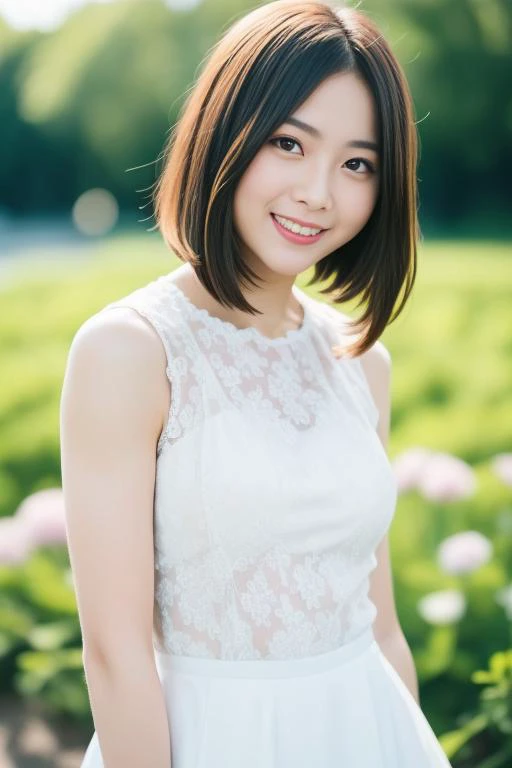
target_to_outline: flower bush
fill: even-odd
[[[80,624],[78,619],[75,596],[69,565],[62,488],[49,488],[31,494],[20,504],[12,518],[0,518],[0,664],[3,669],[4,688],[10,688],[25,696],[37,696],[52,712],[64,712],[88,721],[90,717],[88,700],[83,673]]]
[[[503,583],[510,573],[505,562],[498,564],[491,578],[495,548],[490,538],[478,530],[463,530],[439,539],[440,532],[449,527],[450,511],[447,504],[473,498],[478,486],[473,470],[461,459],[417,448],[398,456],[394,465],[400,494],[415,492],[434,505],[432,509],[438,544],[432,559],[447,580],[445,588],[425,593],[417,602],[417,612],[424,622],[435,629],[426,644],[429,652],[420,657],[424,663],[421,669],[432,677],[464,669],[456,658],[457,644],[464,645],[460,638],[465,633],[461,623],[471,609],[478,614],[485,592],[493,599],[487,601],[486,612],[505,625],[512,620],[512,584]],[[444,733],[440,738],[442,746],[457,768],[477,765],[481,768],[506,768],[512,755],[512,642],[509,647],[491,653],[488,670],[466,671],[469,682],[487,685],[469,709],[463,709],[456,718],[458,727]],[[489,469],[504,486],[512,487],[511,454],[498,454],[489,461]],[[496,518],[495,535],[500,537],[500,544],[506,543],[508,555],[512,554],[512,512],[507,508]],[[488,586],[485,590],[476,590],[478,574],[489,565],[488,578],[481,581]],[[498,605],[504,610],[502,614],[492,605]]]

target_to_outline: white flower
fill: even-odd
[[[14,517],[7,517],[0,520],[0,565],[12,566],[24,562],[30,553],[32,545],[31,538],[28,530]]]
[[[491,463],[491,470],[506,484],[512,487],[512,453],[504,453],[495,455]]]
[[[61,488],[50,488],[33,493],[24,499],[18,507],[14,516],[0,520],[0,564],[7,565],[19,564],[26,560],[33,550],[41,546],[52,544],[62,544],[67,545],[63,492]]]
[[[431,593],[422,598],[418,603],[417,609],[422,618],[430,624],[439,625],[448,625],[459,621],[466,611],[466,601],[464,596],[459,590],[451,589]]]
[[[495,598],[496,602],[504,607],[506,615],[509,620],[512,620],[512,583],[507,586],[501,589],[495,594]]]
[[[430,450],[419,447],[415,447],[408,450],[399,455],[392,463],[393,470],[395,475],[399,492],[415,489],[420,476],[421,471],[433,454]]]
[[[474,472],[468,464],[460,459],[449,454],[437,453],[430,457],[420,471],[420,475],[417,486],[424,497],[432,501],[443,502],[463,499],[471,496],[474,492],[476,484]]]
[[[16,518],[29,534],[34,548],[50,544],[67,544],[63,492],[61,488],[49,488],[34,493],[25,498],[19,506],[16,512]]]
[[[468,530],[451,536],[443,540],[438,548],[437,559],[440,566],[445,572],[452,574],[469,573],[486,564],[493,555],[493,547],[491,541],[479,532]]]

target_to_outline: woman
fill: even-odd
[[[279,0],[259,7],[232,25],[214,48],[184,106],[155,193],[157,223],[165,240],[184,265],[103,308],[80,327],[71,347],[62,396],[62,460],[70,552],[82,629],[84,666],[96,730],[84,759],[83,767],[220,768],[442,768],[450,765],[420,707],[414,663],[395,611],[387,537],[398,491],[386,453],[390,415],[390,355],[378,337],[402,308],[413,286],[416,268],[416,134],[410,95],[402,72],[386,41],[364,13],[326,3]],[[311,267],[332,302],[317,301],[294,285],[295,277]],[[357,325],[333,305],[360,296],[367,306]]]

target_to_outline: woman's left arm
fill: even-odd
[[[384,655],[400,676],[420,707],[419,689],[416,670],[413,657],[409,645],[399,625],[396,630],[390,634],[378,640],[379,646]]]
[[[385,656],[395,669],[419,705],[419,690],[416,669],[411,651],[403,632],[397,614],[394,596],[388,534],[378,544],[375,554],[377,565],[370,575],[369,596],[378,611],[373,626],[375,638]],[[391,400],[391,357],[386,347],[379,341],[360,357],[373,399],[379,411],[379,419],[377,433],[386,451],[388,445],[390,426]]]

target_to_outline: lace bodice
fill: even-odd
[[[376,431],[378,415],[359,359],[335,358],[330,347],[342,343],[346,323],[337,309],[312,299],[294,285],[293,292],[304,308],[303,326],[273,340],[253,328],[241,329],[195,306],[173,281],[170,272],[104,308],[131,307],[152,325],[165,347],[171,398],[168,421],[157,443],[154,513],[155,579],[154,646],[158,650],[180,655],[226,659],[285,659],[327,652],[359,635],[375,619],[376,609],[368,597],[369,575],[376,565],[375,549],[389,527],[395,508],[397,486],[387,457]]]

